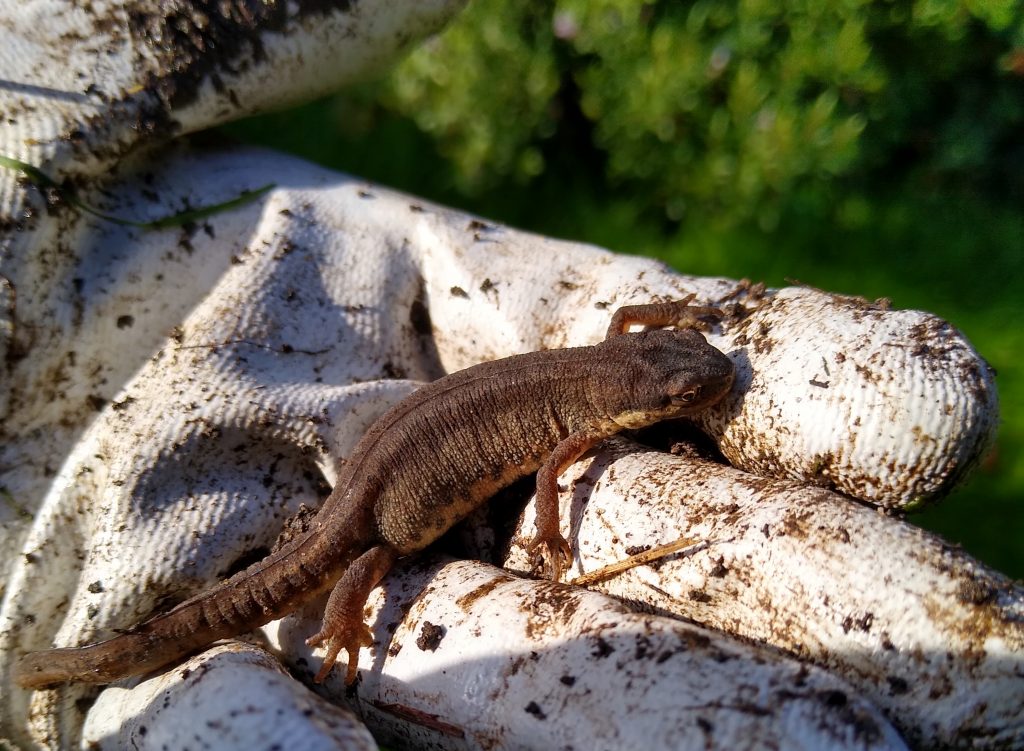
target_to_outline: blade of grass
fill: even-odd
[[[258,188],[244,191],[234,198],[221,202],[186,210],[150,221],[132,220],[103,212],[82,201],[71,188],[61,185],[48,175],[31,164],[0,154],[0,166],[20,172],[37,187],[53,189],[71,205],[81,211],[96,217],[119,225],[136,227],[146,230],[153,230],[185,225],[207,217],[243,206],[255,200],[275,187],[275,183],[269,183]]]

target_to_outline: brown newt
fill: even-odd
[[[720,315],[716,309],[690,306],[691,297],[679,302],[622,307],[614,315],[605,340],[596,345],[529,353],[476,365],[422,387],[387,411],[363,436],[308,530],[262,560],[199,595],[108,640],[88,646],[26,653],[15,666],[16,681],[24,688],[45,688],[71,681],[105,683],[160,668],[216,640],[243,633],[285,615],[330,590],[321,630],[307,641],[310,646],[327,645],[327,653],[316,680],[324,680],[342,649],[348,652],[347,682],[355,681],[358,650],[372,641],[362,615],[369,593],[399,558],[423,549],[490,496],[517,479],[536,471],[537,533],[530,546],[544,557],[548,574],[557,580],[573,556],[558,528],[557,480],[560,473],[598,442],[621,431],[694,414],[723,398],[735,378],[733,363],[693,328],[701,316]],[[626,333],[631,324],[678,327]]]

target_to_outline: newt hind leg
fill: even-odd
[[[355,560],[347,569],[332,591],[325,609],[321,630],[306,641],[306,645],[314,647],[327,643],[327,651],[321,668],[314,679],[316,683],[322,682],[330,672],[340,652],[344,649],[348,654],[348,665],[345,682],[348,686],[355,682],[358,665],[358,654],[360,647],[372,645],[372,634],[363,619],[363,610],[370,592],[390,569],[399,557],[398,551],[388,545],[378,545],[369,549]]]

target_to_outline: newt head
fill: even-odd
[[[664,420],[692,415],[716,403],[727,394],[733,383],[735,371],[732,361],[723,353],[709,343],[701,333],[691,329],[678,330],[653,330],[613,337],[599,345],[608,356],[608,367],[600,369],[597,392],[608,417],[621,428],[636,429]]]

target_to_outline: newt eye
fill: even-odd
[[[694,402],[700,394],[701,390],[699,386],[695,386],[671,397],[673,403],[682,404],[689,404]]]

